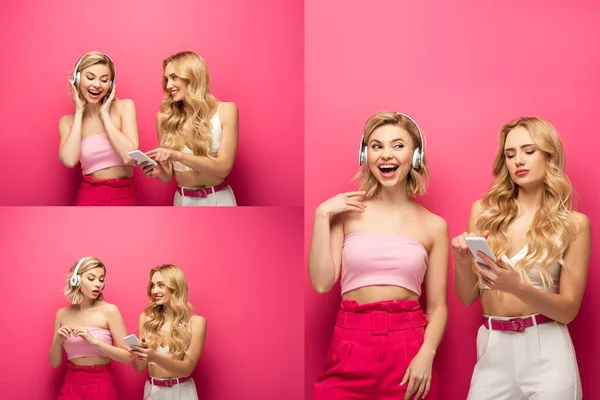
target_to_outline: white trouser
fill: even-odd
[[[145,383],[143,399],[146,400],[198,400],[198,397],[194,381],[191,379],[182,383],[173,385],[172,387],[166,387],[154,385],[147,381]],[[161,379],[153,378],[153,379],[158,381]]]
[[[580,400],[582,396],[580,379],[574,349],[568,329],[565,325],[552,321],[526,328],[524,332],[516,332],[490,331],[482,325],[479,329],[477,337],[477,362],[472,377],[468,400]],[[494,319],[511,319],[494,317]]]
[[[217,192],[208,194],[205,198],[199,197],[190,197],[181,195],[178,190],[176,191],[173,204],[175,206],[236,206],[237,204],[233,191],[229,185],[227,187]]]

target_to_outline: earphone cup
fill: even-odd
[[[76,71],[74,81],[74,85],[77,86],[78,86],[80,78],[80,72],[78,71]]]
[[[361,166],[366,163],[367,155],[367,150],[364,142],[364,138],[365,137],[361,138],[361,143],[359,153],[359,166]]]
[[[79,275],[76,275],[72,276],[70,281],[71,285],[71,286],[76,287],[80,285],[81,281],[81,280]]]
[[[412,164],[413,169],[415,169],[417,170],[421,168],[422,162],[422,158],[420,149],[416,149],[413,153]]]

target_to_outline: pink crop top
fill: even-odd
[[[101,133],[95,135],[83,137],[81,138],[80,161],[83,175],[89,175],[99,170],[115,166],[124,165],[124,163],[120,156],[114,150],[106,133]]]
[[[345,236],[342,250],[341,269],[341,284],[342,294],[361,287],[376,285],[390,285],[403,287],[421,296],[421,287],[427,267],[428,259],[428,254],[425,248],[419,241],[405,236],[364,232],[353,232]]]
[[[107,357],[103,353],[94,346],[86,342],[84,338],[71,336],[64,341],[63,346],[69,360],[81,357],[94,357],[92,356]],[[112,336],[109,329],[91,326],[87,328],[92,336],[98,340],[106,343],[112,345]]]

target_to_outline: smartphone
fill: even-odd
[[[127,345],[132,346],[140,346],[141,348],[142,344],[141,343],[135,334],[131,334],[123,338],[123,340]]]
[[[480,250],[489,257],[495,261],[496,257],[493,252],[488,242],[485,238],[481,237],[466,237],[465,239],[467,244],[473,255],[478,263],[483,265],[487,265],[481,257],[477,254]]]
[[[134,160],[141,164],[147,161],[149,165],[153,166],[153,167],[158,165],[155,161],[139,150],[134,150],[129,152],[128,151],[128,155]]]

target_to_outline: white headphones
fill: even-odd
[[[76,65],[72,76],[74,84],[77,87],[80,81],[81,72],[79,70],[79,66],[82,60],[89,52],[81,56]],[[114,72],[111,80],[109,92],[113,90],[116,74],[116,69],[114,61],[105,53],[101,53],[105,56],[110,60],[113,65],[113,68]]]
[[[81,282],[81,278],[79,274],[78,275],[78,271],[81,265],[86,259],[90,258],[92,257],[85,257],[81,258],[78,262],[71,276],[70,281],[71,286],[76,287],[80,286]],[[106,289],[106,279],[103,283],[104,285],[104,289]]]
[[[417,128],[419,135],[421,143],[419,147],[414,150],[411,164],[413,169],[418,170],[423,166],[424,150],[424,138],[420,129],[418,125],[412,118],[405,114],[396,111],[396,114],[404,117],[410,120]],[[359,167],[366,163],[367,159],[367,145],[364,139],[364,134],[361,140],[361,144],[359,154]]]

